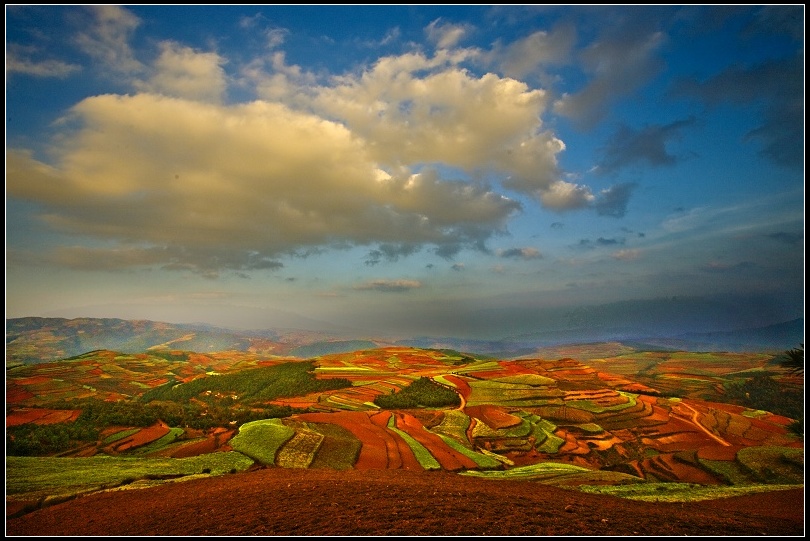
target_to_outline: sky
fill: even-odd
[[[804,6],[260,6],[82,6],[6,5],[6,317],[105,317],[186,323],[203,322],[238,329],[294,327],[383,336],[451,336],[490,339],[551,330],[619,325],[642,332],[716,331],[771,325],[804,316]]]

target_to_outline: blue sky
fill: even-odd
[[[550,329],[611,324],[668,332],[723,330],[773,324],[804,316],[804,5],[788,6],[6,6],[6,316],[139,318],[175,322],[205,322],[239,328],[306,327],[395,336],[423,335],[495,338]]]

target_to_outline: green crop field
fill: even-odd
[[[207,454],[189,458],[137,458],[100,456],[81,458],[32,457],[6,457],[6,493],[8,498],[20,500],[36,500],[47,497],[62,498],[106,488],[110,488],[142,480],[189,476],[202,474],[216,475],[245,470],[254,464],[253,460],[238,452],[223,452]]]
[[[647,482],[630,485],[583,485],[576,488],[581,491],[589,493],[604,494],[640,501],[667,502],[684,502],[716,499],[777,490],[795,489],[798,485],[774,485],[752,484],[733,486],[710,486],[687,483],[667,483]]]
[[[230,440],[230,444],[233,449],[265,465],[274,465],[277,453],[281,446],[295,435],[295,430],[284,425],[280,419],[267,419],[246,423],[241,426],[238,434]]]

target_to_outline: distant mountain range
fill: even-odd
[[[219,351],[247,351],[267,355],[305,358],[360,349],[396,345],[473,352],[503,359],[510,359],[533,354],[540,349],[562,345],[607,342],[619,342],[635,348],[680,350],[686,351],[779,352],[804,344],[804,318],[765,327],[718,332],[690,333],[668,336],[636,336],[627,332],[584,335],[581,331],[568,333],[564,331],[539,332],[501,340],[480,340],[455,338],[417,337],[394,341],[372,337],[349,339],[324,333],[301,330],[275,329],[244,331],[220,328],[201,323],[177,324],[151,321],[98,318],[79,318],[75,319],[27,317],[6,319],[6,367],[59,360],[99,349],[136,353],[157,349],[193,351],[203,353]]]

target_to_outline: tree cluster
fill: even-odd
[[[385,409],[404,409],[422,407],[435,407],[456,406],[460,405],[460,397],[456,392],[435,382],[430,378],[423,376],[403,388],[400,392],[387,395],[380,395],[374,399],[374,403],[378,406]]]

